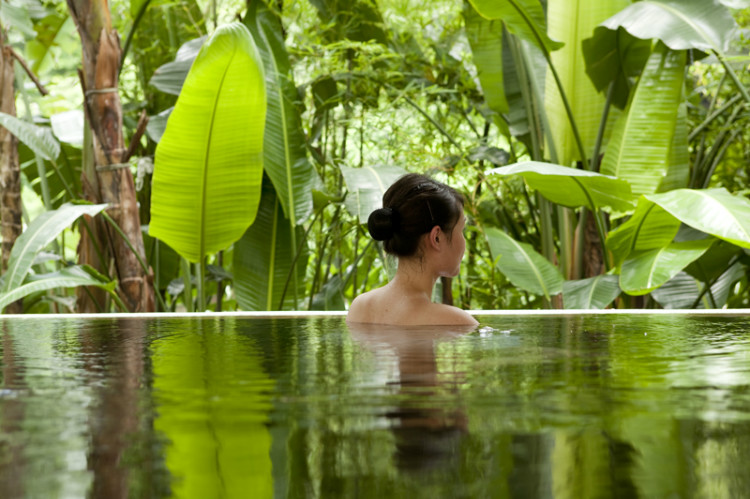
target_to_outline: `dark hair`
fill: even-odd
[[[388,253],[403,257],[413,256],[417,252],[420,237],[437,225],[450,236],[455,225],[458,221],[463,209],[463,196],[454,189],[424,175],[411,173],[399,178],[383,195],[383,207],[372,212],[368,219],[368,228],[371,235],[375,240],[384,241],[384,249]]]

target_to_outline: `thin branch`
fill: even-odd
[[[12,56],[16,59],[23,68],[38,89],[42,96],[45,96],[49,94],[49,92],[41,83],[37,77],[29,67],[23,58],[10,47],[8,47]]]
[[[139,143],[141,138],[145,132],[149,119],[145,109],[144,109],[140,115],[136,130],[134,134],[131,139],[128,149],[122,161],[123,163],[127,162],[134,152]]]

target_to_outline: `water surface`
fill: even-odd
[[[287,318],[204,317],[114,318],[2,318],[0,349],[0,497],[532,497],[740,497],[750,488],[750,317],[722,315],[617,315],[480,316],[478,329],[347,327],[341,317]]]

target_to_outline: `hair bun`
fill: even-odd
[[[373,211],[368,218],[368,229],[373,239],[380,241],[391,239],[398,228],[398,215],[395,210],[385,207],[387,208],[380,208]]]

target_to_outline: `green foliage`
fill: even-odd
[[[260,58],[249,33],[243,25],[236,23],[219,29],[205,44],[194,62],[156,153],[152,200],[152,216],[149,233],[162,240],[191,262],[202,262],[205,255],[225,249],[240,238],[255,217],[260,196],[262,161],[263,122],[265,115],[265,90]]]
[[[588,171],[548,163],[536,162],[531,161],[489,170],[487,174],[510,175],[519,175],[523,177],[531,188],[539,192],[546,198],[555,203],[572,208],[585,207],[593,210],[603,207],[609,207],[619,211],[626,211],[632,207],[632,197],[630,184],[626,181]]]
[[[564,305],[566,309],[602,309],[607,307],[620,293],[619,280],[618,276],[603,274],[591,278],[573,281],[565,281],[563,284],[563,295]]]
[[[59,234],[77,219],[83,215],[93,216],[102,211],[107,205],[80,205],[66,204],[56,210],[44,212],[32,222],[16,241],[11,252],[6,273],[3,276],[3,290],[8,293],[21,285],[29,272],[36,256],[48,245],[57,238]]]
[[[488,228],[486,233],[495,263],[499,270],[514,284],[530,292],[543,295],[548,299],[562,291],[563,279],[558,270],[548,261],[534,250],[529,244],[517,242],[504,233],[494,228]]]
[[[630,4],[581,0],[518,0],[455,2],[305,0],[298,2],[248,2],[246,10],[226,2],[203,12],[195,0],[112,2],[113,19],[127,47],[119,81],[126,139],[133,137],[140,112],[150,115],[146,135],[133,145],[132,171],[138,175],[141,222],[160,238],[146,238],[147,258],[168,309],[188,309],[210,296],[206,309],[344,309],[354,296],[385,283],[396,266],[369,237],[363,225],[391,182],[406,171],[427,172],[463,192],[468,219],[466,258],[453,286],[454,304],[467,308],[603,307],[750,306],[748,244],[747,102],[745,59],[726,54],[746,54],[750,45],[732,29],[750,25],[750,11],[726,9],[727,2],[646,0]],[[48,98],[19,92],[19,114],[27,113],[20,154],[27,196],[44,196],[50,209],[81,196],[80,170],[91,151],[79,132],[82,113],[75,69],[81,63],[75,28],[62,4],[33,5],[20,23],[34,30],[11,30],[12,43],[53,92]],[[218,88],[221,73],[205,55],[216,42],[206,42],[216,21],[240,16],[259,51],[255,63],[266,78],[244,76],[225,88],[267,96],[267,115],[260,121],[232,94],[226,101],[227,115],[187,108],[184,102],[195,101],[191,74],[203,71],[205,87]],[[217,152],[223,159],[222,191],[204,197],[199,190],[217,183],[202,181]],[[190,240],[192,260],[205,260],[207,272],[182,264],[173,249]],[[66,229],[53,237],[71,252],[79,236]],[[519,269],[549,268],[547,280],[512,274]],[[28,296],[53,301],[62,293],[46,289]],[[54,275],[60,267],[44,263],[37,273]],[[183,188],[182,198],[167,192],[166,184]],[[182,243],[165,235],[180,228]],[[211,220],[201,217],[202,210],[218,210]],[[149,164],[157,152],[153,185]],[[205,130],[215,124],[210,147]],[[524,264],[506,265],[515,254]],[[635,301],[626,293],[649,293]],[[261,197],[262,170],[268,178]],[[60,248],[62,262],[72,259]],[[59,142],[59,154],[47,146]],[[35,137],[43,129],[46,142]]]

